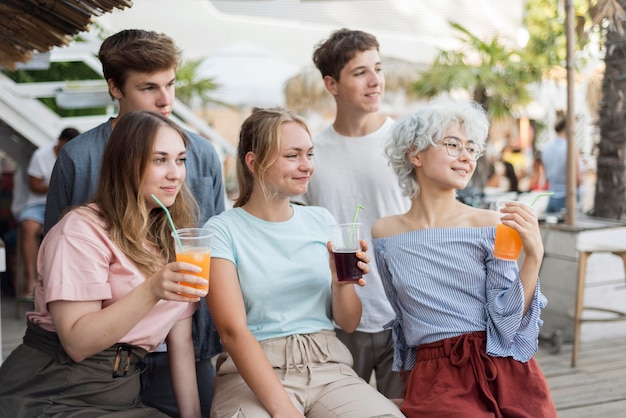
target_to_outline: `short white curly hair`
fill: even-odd
[[[476,102],[465,100],[440,99],[435,101],[399,120],[393,127],[391,140],[385,149],[385,153],[393,170],[398,178],[398,182],[404,194],[412,198],[418,196],[421,189],[415,178],[413,165],[409,158],[432,146],[436,146],[443,136],[448,128],[457,126],[461,127],[465,134],[476,144],[484,148],[489,130],[489,121],[486,113],[482,107]]]

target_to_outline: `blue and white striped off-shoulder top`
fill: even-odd
[[[474,228],[423,229],[384,238],[375,238],[373,242],[376,260],[386,293],[397,316],[387,327],[392,327],[394,340],[394,358],[393,371],[410,370],[415,364],[416,346],[476,331],[485,331],[487,335],[487,354],[499,357],[511,357],[522,362],[528,361],[537,350],[539,329],[541,325],[540,312],[547,304],[546,298],[541,294],[538,280],[531,308],[523,315],[524,296],[517,262],[499,260],[493,256],[495,226]]]

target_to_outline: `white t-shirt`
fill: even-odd
[[[54,151],[54,147],[57,143],[52,143],[39,148],[33,153],[26,173],[30,176],[42,179],[45,184],[49,184],[51,175],[56,159],[56,155]],[[47,194],[34,193],[28,187],[28,197],[25,205],[42,204],[46,203]]]
[[[352,222],[357,205],[361,204],[365,208],[360,210],[357,221],[363,224],[363,237],[369,245],[368,253],[371,258],[370,266],[371,272],[364,277],[367,282],[365,287],[354,286],[363,304],[362,316],[358,331],[367,332],[381,332],[385,324],[393,320],[395,314],[385,294],[377,268],[372,245],[371,228],[374,222],[382,217],[405,212],[410,208],[410,199],[402,194],[395,174],[389,165],[384,153],[384,149],[390,136],[394,121],[389,117],[377,131],[362,137],[346,137],[337,133],[331,124],[313,139],[315,171],[306,193],[293,200],[308,205],[322,206],[329,210],[339,224]]]

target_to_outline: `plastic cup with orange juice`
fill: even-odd
[[[211,239],[212,235],[208,229],[200,228],[188,228],[176,230],[178,236],[176,246],[176,261],[193,264],[202,268],[201,272],[194,272],[181,270],[182,273],[195,275],[207,280],[207,285],[202,285],[186,282],[180,282],[180,284],[191,287],[208,291],[208,283],[210,271],[211,253]],[[175,239],[174,233],[172,233]]]
[[[522,247],[522,240],[518,233],[512,228],[499,223],[496,228],[494,247],[494,256],[501,259],[516,261],[520,255]],[[554,192],[543,192],[535,195],[532,201],[529,205],[536,213],[537,211],[535,204],[542,198],[552,196]],[[506,205],[506,201],[501,201],[497,202],[497,211]]]
[[[510,227],[500,223],[496,227],[494,247],[494,256],[497,258],[506,260],[515,261],[519,258],[522,247],[522,242],[521,238],[516,230]],[[498,202],[498,210],[504,206],[506,202]]]

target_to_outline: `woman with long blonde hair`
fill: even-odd
[[[374,416],[403,417],[396,406],[358,376],[352,368],[352,355],[336,336],[334,322],[348,333],[355,331],[361,316],[361,302],[354,289],[354,282],[339,282],[328,246],[328,228],[337,222],[325,208],[293,205],[289,199],[305,192],[314,170],[312,139],[305,121],[293,112],[279,108],[255,110],[242,124],[238,149],[238,176],[241,195],[234,208],[210,219],[206,225],[215,234],[212,240],[211,289],[207,301],[225,349],[217,361],[215,387],[211,415],[217,417],[341,417],[360,418]],[[362,242],[364,251],[359,254],[358,266],[365,273],[369,272],[366,242]]]

